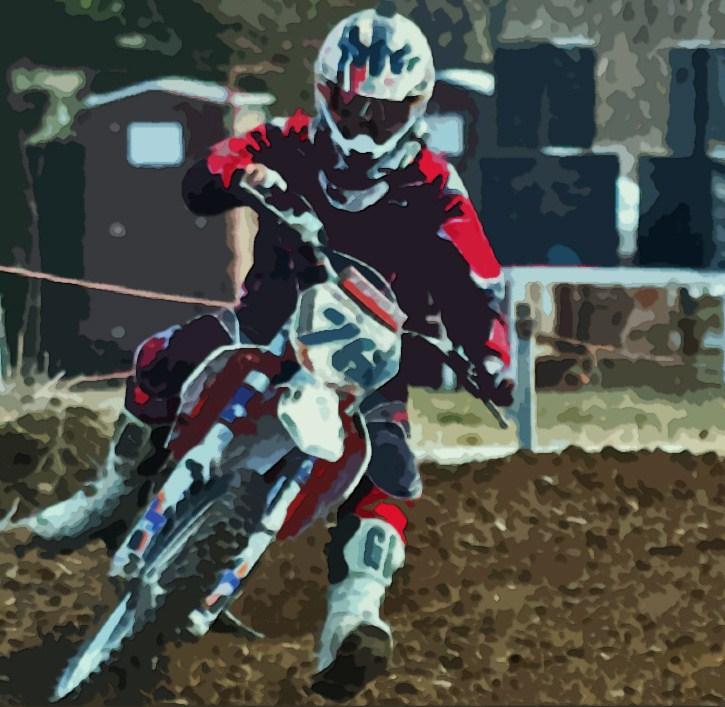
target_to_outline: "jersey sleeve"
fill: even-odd
[[[202,215],[212,215],[247,204],[247,195],[237,184],[242,175],[238,172],[253,163],[267,164],[284,162],[284,155],[295,150],[301,141],[307,140],[310,118],[299,111],[289,118],[275,120],[257,126],[243,135],[230,137],[212,146],[207,157],[193,165],[186,173],[182,186],[183,199],[192,212]]]
[[[504,284],[502,268],[496,257],[476,211],[458,174],[453,167],[440,157],[426,151],[421,168],[430,180],[436,183],[441,207],[433,259],[434,271],[431,277],[431,293],[440,309],[443,322],[452,341],[461,346],[473,361],[480,361],[483,356],[492,355],[499,357],[506,366],[510,363],[507,323],[503,313]]]

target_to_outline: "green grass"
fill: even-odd
[[[623,448],[650,448],[666,444],[678,445],[696,452],[713,450],[725,453],[725,393],[720,390],[700,390],[680,396],[657,395],[645,389],[634,391],[588,389],[572,392],[542,392],[537,397],[537,437],[541,445],[613,446]],[[474,448],[484,446],[515,446],[517,441],[515,421],[508,430],[500,430],[491,414],[481,402],[462,392],[438,392],[414,387],[411,391],[410,409],[413,445],[420,450],[435,450],[441,447]],[[6,381],[6,390],[0,393],[0,424],[16,419],[26,413],[52,409],[59,414],[66,407],[82,405],[112,418],[122,406],[122,390],[84,390],[73,388],[40,374],[31,380],[14,377]]]
[[[649,391],[596,390],[592,388],[574,392],[542,392],[537,395],[537,433],[540,444],[611,445],[621,447],[650,447],[666,444],[682,445],[697,451],[708,449],[725,451],[725,396],[721,390],[698,391],[679,396],[654,395]],[[417,446],[430,447],[436,444],[451,446],[500,445],[516,444],[516,429],[501,431],[483,404],[462,392],[435,392],[414,388],[411,392],[411,419],[414,441]]]

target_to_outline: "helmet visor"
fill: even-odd
[[[414,109],[422,99],[422,96],[412,96],[400,101],[367,97],[356,93],[343,90],[338,83],[330,82],[320,82],[318,88],[327,105],[330,115],[344,138],[351,140],[361,135],[369,136],[376,144],[383,144],[389,140],[409,122]]]

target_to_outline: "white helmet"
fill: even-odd
[[[415,23],[401,15],[368,9],[354,14],[337,24],[324,41],[315,64],[315,97],[319,118],[328,128],[333,142],[345,157],[355,152],[378,160],[392,152],[413,132],[423,116],[433,91],[435,76],[432,54],[427,39]]]

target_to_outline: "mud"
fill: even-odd
[[[619,453],[609,449],[593,456],[572,448],[558,455],[533,455],[522,451],[506,459],[457,467],[425,466],[426,494],[412,512],[406,565],[397,575],[384,609],[397,637],[392,670],[352,701],[352,705],[611,704],[722,704],[725,699],[723,664],[725,657],[725,462],[714,454]],[[110,676],[99,704],[167,704],[324,705],[324,701],[306,691],[314,667],[314,641],[324,616],[326,573],[323,552],[327,532],[321,524],[300,538],[274,547],[237,608],[242,619],[267,636],[252,642],[216,633],[188,646],[172,647],[142,682],[130,684],[121,677]],[[16,533],[0,536],[0,702],[11,705],[43,704],[68,649],[98,616],[99,597],[112,596],[102,577],[108,561],[101,543],[52,559],[32,551],[18,558],[18,547],[25,538]],[[29,483],[29,474],[3,484]]]
[[[0,516],[14,508],[14,518],[21,518],[36,509],[67,498],[95,476],[99,460],[105,455],[112,426],[109,418],[82,406],[70,406],[60,415],[51,410],[43,413],[27,413],[0,426]]]

